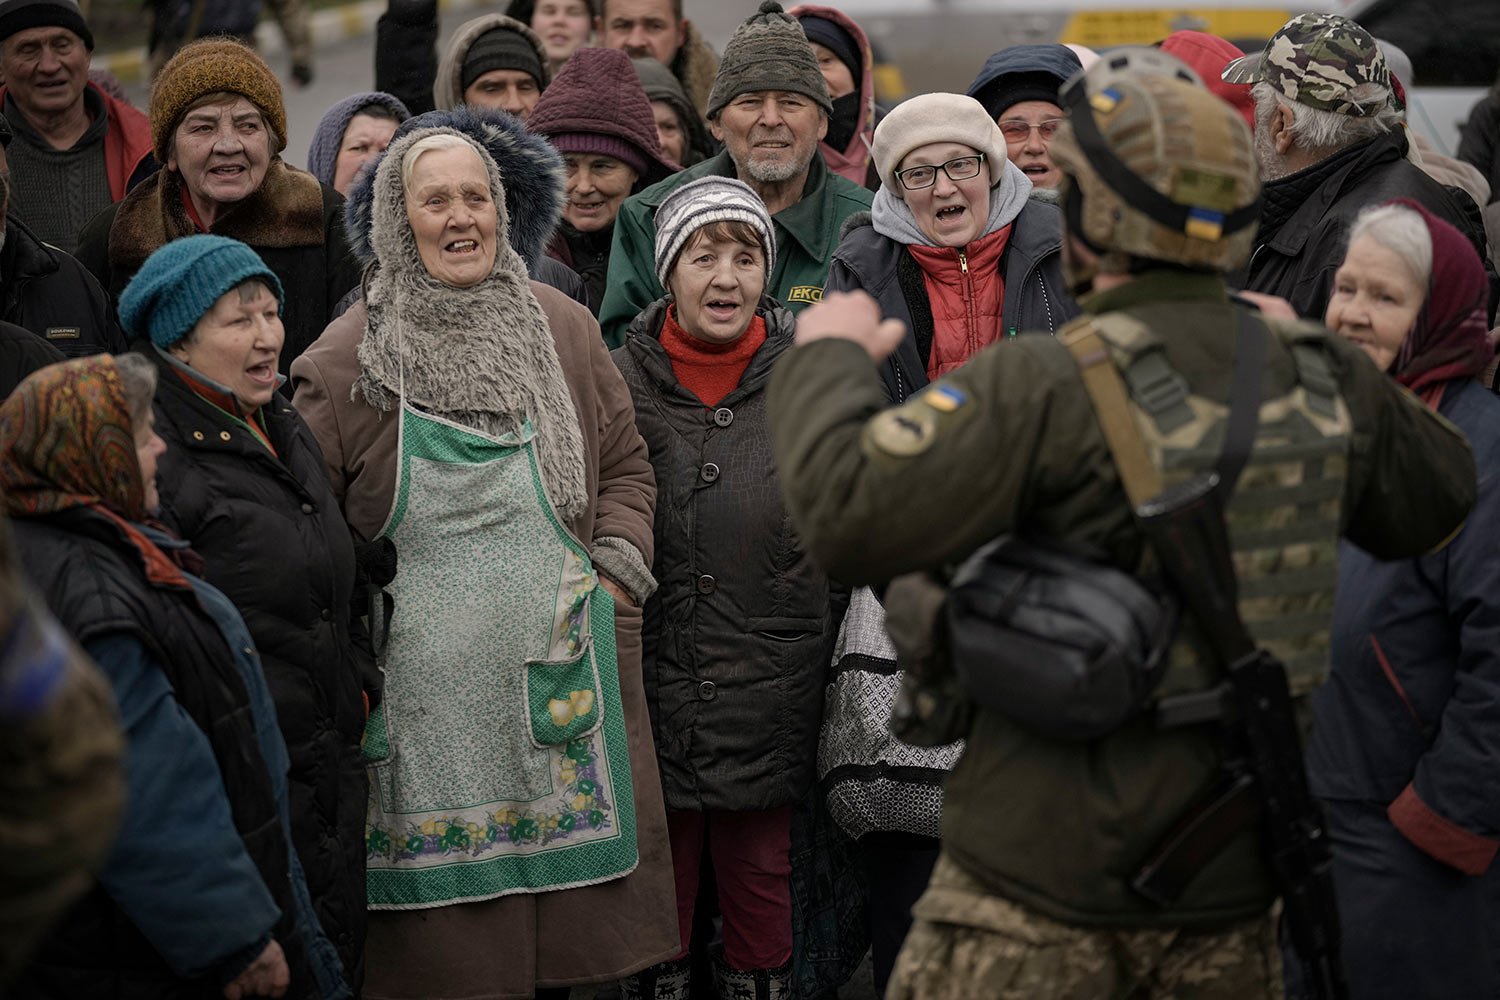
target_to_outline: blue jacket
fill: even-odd
[[[1500,400],[1477,383],[1448,383],[1439,411],[1469,437],[1479,474],[1478,498],[1466,524],[1444,549],[1417,559],[1383,563],[1345,541],[1340,551],[1338,587],[1332,626],[1331,672],[1314,699],[1315,722],[1306,760],[1312,789],[1319,798],[1380,803],[1398,830],[1422,852],[1468,875],[1488,871],[1500,842],[1500,799],[1494,792],[1500,762],[1500,557]]]

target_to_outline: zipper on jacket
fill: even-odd
[[[963,275],[968,275],[969,271],[965,253],[961,250],[959,250],[957,255]]]
[[[972,279],[964,250],[959,248],[957,255],[961,270],[961,294],[964,305],[966,333],[966,349],[970,358],[976,353],[980,342],[980,333]]]
[[[1040,271],[1036,271],[1037,279],[1042,292],[1043,299],[1049,327],[1049,333],[1055,334],[1056,330],[1054,321],[1050,306],[1050,299],[1046,291],[1045,280]]]

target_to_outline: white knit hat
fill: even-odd
[[[723,221],[740,221],[748,224],[756,230],[763,248],[768,276],[774,271],[776,251],[773,224],[765,205],[753,189],[739,180],[709,175],[678,187],[663,201],[656,211],[655,269],[659,282],[666,288],[667,278],[679,252],[693,234],[704,226]]]
[[[1006,141],[996,123],[978,100],[964,95],[949,93],[927,93],[909,99],[896,106],[875,129],[871,150],[878,174],[884,186],[895,196],[904,200],[904,191],[894,175],[902,161],[913,150],[929,144],[949,142],[965,145],[985,154],[992,186],[1000,183],[1008,157]]]

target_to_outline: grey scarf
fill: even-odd
[[[547,494],[565,521],[577,520],[588,508],[583,435],[547,318],[530,288],[524,263],[505,238],[508,223],[498,167],[483,149],[453,128],[418,129],[395,142],[381,162],[374,186],[371,240],[377,262],[366,282],[367,328],[357,354],[362,369],[353,389],[376,409],[394,410],[399,394],[426,411],[492,436],[517,432],[528,418],[535,429],[538,464]],[[488,171],[497,218],[495,263],[489,278],[470,288],[453,288],[432,277],[423,265],[406,212],[400,165],[408,149],[421,138],[438,133],[456,134],[475,149]]]
[[[939,247],[919,227],[913,214],[905,201],[895,196],[887,185],[882,185],[874,197],[871,211],[872,225],[876,232],[901,244]],[[1024,173],[1007,160],[999,182],[990,188],[990,210],[985,226],[977,238],[982,238],[1009,224],[1019,215],[1032,191],[1033,184]]]

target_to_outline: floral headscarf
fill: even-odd
[[[1432,240],[1432,271],[1424,303],[1414,326],[1403,343],[1391,370],[1399,382],[1419,395],[1445,381],[1480,377],[1494,354],[1487,327],[1488,280],[1478,254],[1467,237],[1413,199],[1397,199],[1391,202],[1419,213]]]
[[[112,357],[101,355],[53,365],[31,375],[0,406],[0,479],[7,513],[20,517],[50,514],[78,507],[100,507],[131,522],[146,519],[145,494],[129,410],[119,372]]]
[[[191,568],[196,558],[187,548],[167,554],[134,525],[148,522],[144,487],[130,414],[119,372],[112,356],[101,355],[55,364],[30,375],[0,406],[0,482],[6,514],[18,518],[41,516],[79,509],[93,510],[114,524],[139,553],[149,580],[162,585],[187,587],[179,569]]]

